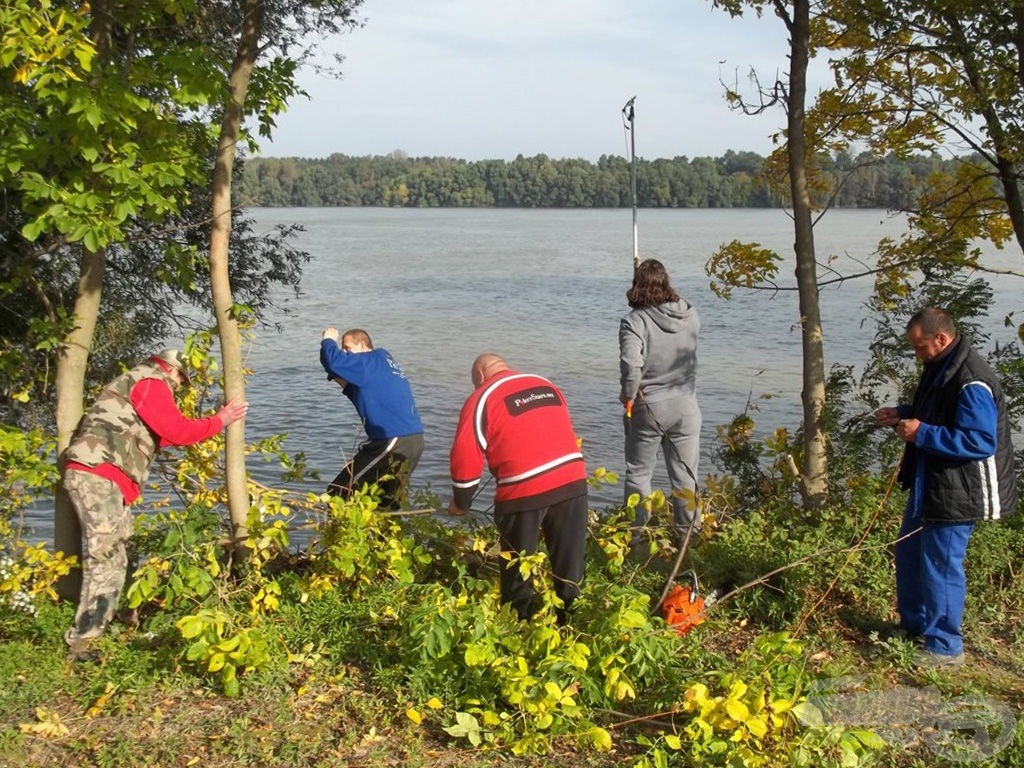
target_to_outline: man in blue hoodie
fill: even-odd
[[[927,308],[916,313],[907,324],[906,337],[924,367],[911,403],[877,409],[875,417],[879,423],[892,427],[905,446],[898,479],[909,494],[895,554],[897,603],[902,631],[924,644],[915,663],[920,669],[959,665],[964,661],[961,627],[966,597],[965,554],[976,521],[997,519],[1014,514],[1017,499],[1013,452],[1005,398],[996,373],[957,330],[950,316],[941,309]]]
[[[401,368],[385,349],[375,349],[367,332],[361,329],[350,329],[340,336],[336,328],[330,327],[323,330],[320,355],[320,360],[330,380],[336,380],[356,408],[368,439],[327,488],[328,494],[348,497],[365,484],[377,484],[382,490],[381,507],[397,509],[405,497],[409,476],[418,463],[423,449],[423,428],[408,381]]]

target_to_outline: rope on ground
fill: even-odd
[[[873,546],[858,545],[853,547],[841,547],[819,550],[768,572],[724,594],[710,606],[706,606],[702,611],[693,615],[698,616],[706,614],[709,609],[717,607],[736,595],[756,586],[764,584],[773,576],[799,566],[809,563],[822,556],[843,552],[868,551],[879,549],[886,549],[919,533],[922,528],[918,528],[892,541]]]
[[[899,470],[899,463],[897,463],[890,475],[886,489],[872,516],[855,545],[848,549],[846,558],[827,588],[815,603],[805,613],[797,623],[793,631],[793,636],[797,637],[803,630],[807,622],[814,613],[818,609],[833,590],[846,569],[851,563],[855,554],[860,551],[865,541],[873,529],[895,485]]]

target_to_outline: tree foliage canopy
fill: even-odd
[[[293,158],[255,158],[247,162],[240,193],[247,204],[271,207],[365,206],[410,207],[625,207],[632,205],[629,162],[623,157],[603,156],[595,163],[580,159],[553,159],[543,155],[505,160],[468,161],[441,157],[410,158],[397,151],[387,156],[355,157],[337,153],[325,159]],[[705,157],[637,160],[637,203],[643,208],[700,208],[781,207],[789,204],[789,193],[765,158],[755,153],[729,151],[717,158]],[[912,204],[937,170],[954,168],[955,160],[941,160],[937,155],[885,156],[862,155],[856,158],[843,150],[815,158],[822,182],[814,195],[821,206],[899,208]]]
[[[6,126],[0,141],[0,191],[4,202],[0,231],[0,421],[24,426],[52,424],[55,373],[63,345],[82,320],[74,315],[86,254],[100,254],[102,292],[95,335],[84,341],[90,352],[86,385],[107,379],[120,365],[190,328],[210,326],[208,249],[211,169],[237,34],[242,21],[238,3],[188,0],[100,0],[90,3],[14,0],[0,6],[0,117]],[[266,2],[265,35],[247,102],[246,142],[273,129],[273,118],[299,90],[294,77],[319,37],[356,26],[359,0],[334,0],[320,3]],[[261,317],[271,303],[272,287],[282,284],[297,290],[304,255],[287,245],[291,227],[257,238],[245,217],[235,217],[230,263],[236,302]]]

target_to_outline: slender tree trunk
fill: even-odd
[[[101,301],[106,259],[105,249],[92,253],[83,250],[74,308],[75,326],[65,339],[57,357],[55,378],[57,446],[58,468],[63,480],[64,466],[63,454],[83,413],[86,373]],[[60,481],[55,492],[54,527],[54,550],[81,558],[82,553],[81,530],[77,515]],[[91,5],[90,37],[96,48],[98,62],[107,61],[111,55],[113,20],[110,0],[97,0]],[[59,581],[56,587],[59,595],[65,600],[78,601],[82,576],[80,565]]]
[[[63,455],[83,413],[84,387],[88,358],[99,313],[105,267],[105,250],[94,253],[83,252],[74,308],[75,326],[65,339],[57,359],[55,377],[57,445],[58,466],[62,478],[64,466]],[[81,557],[81,530],[77,516],[61,482],[55,494],[54,535],[54,550]],[[81,568],[76,568],[59,582],[58,591],[63,599],[76,600],[80,591],[81,579]]]
[[[232,213],[232,168],[241,131],[244,103],[251,75],[257,56],[264,9],[262,0],[246,0],[244,4],[244,19],[236,55],[229,78],[229,96],[222,121],[219,143],[213,171],[212,190],[212,224],[210,242],[210,261],[212,296],[221,348],[225,393],[228,398],[237,396],[244,399],[245,386],[243,373],[239,325],[232,312],[233,302],[228,266]],[[234,543],[238,552],[247,534],[247,518],[249,507],[246,473],[244,419],[230,425],[227,430],[225,459],[229,509]]]
[[[1010,162],[1001,157],[1001,162],[1005,162],[1005,167],[1000,167],[1000,177],[1005,190],[1011,219],[1018,244],[1024,252],[1024,200],[1022,200],[1018,171],[1020,166],[1019,160]],[[1016,54],[1016,73],[1018,85],[1024,94],[1024,7],[1019,3],[1013,3],[1010,8],[1013,19],[1012,41]]]
[[[791,65],[787,108],[788,126],[788,156],[795,229],[796,280],[798,288],[802,338],[802,360],[803,450],[802,475],[800,487],[804,508],[810,510],[820,508],[827,500],[827,460],[823,418],[825,399],[825,370],[822,331],[813,232],[812,214],[807,175],[807,148],[805,118],[806,86],[810,41],[809,0],[794,0],[791,33]]]

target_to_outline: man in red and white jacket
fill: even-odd
[[[485,461],[496,481],[494,516],[503,551],[534,553],[543,532],[555,581],[555,592],[565,605],[558,612],[562,622],[572,602],[577,597],[584,572],[584,553],[588,514],[586,470],[564,397],[555,385],[540,376],[515,372],[498,354],[486,353],[475,359],[471,373],[475,389],[462,408],[450,456],[453,497],[448,509],[451,515],[465,515],[480,485]],[[532,583],[522,578],[517,567],[506,564],[501,573],[501,598],[525,620],[537,609]]]

